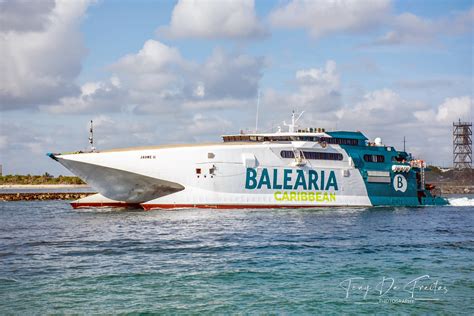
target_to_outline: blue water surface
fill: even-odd
[[[372,208],[343,208],[308,210],[213,210],[145,211],[135,210],[119,211],[107,209],[73,210],[66,201],[36,201],[32,202],[0,202],[0,314],[86,313],[131,313],[206,314],[225,313],[316,314],[361,313],[474,314],[474,207]]]

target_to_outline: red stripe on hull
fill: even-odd
[[[337,206],[317,205],[252,205],[232,204],[234,205],[210,204],[141,204],[141,207],[146,210],[159,209],[167,209],[190,208],[213,209],[265,209],[276,208],[285,209],[310,208],[333,207]]]
[[[74,202],[69,204],[75,209],[84,208],[98,208],[102,207],[121,208],[140,208],[141,206],[140,204],[136,203],[116,202],[118,203],[110,202],[94,202],[78,203],[74,203]]]

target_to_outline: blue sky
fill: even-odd
[[[472,1],[394,1],[384,0],[350,1],[180,1],[46,0],[33,3],[19,0],[0,3],[1,62],[0,117],[0,162],[5,173],[42,173],[67,174],[66,170],[46,158],[45,153],[87,149],[87,121],[95,119],[98,149],[168,143],[219,141],[219,134],[254,128],[257,91],[261,93],[261,130],[270,130],[286,120],[293,109],[305,110],[304,123],[313,126],[364,131],[370,139],[381,135],[385,143],[400,147],[404,135],[408,138],[408,150],[434,164],[449,166],[451,159],[451,125],[455,119],[472,120],[474,5]]]

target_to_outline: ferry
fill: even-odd
[[[322,128],[301,128],[296,124],[301,116],[293,112],[291,122],[284,125],[288,130],[269,133],[247,132],[223,136],[220,143],[173,145],[107,150],[98,151],[93,146],[90,152],[59,153],[47,153],[49,157],[60,163],[95,189],[99,193],[71,202],[72,208],[109,207],[141,207],[145,210],[191,208],[238,209],[245,208],[303,208],[330,207],[409,206],[440,205],[448,204],[447,200],[436,194],[435,186],[425,183],[426,164],[421,160],[414,159],[411,154],[383,144],[379,137],[371,141],[359,131],[327,131]]]

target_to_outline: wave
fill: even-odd
[[[474,206],[474,198],[471,198],[464,197],[460,198],[449,198],[448,200],[450,205],[455,206]]]

